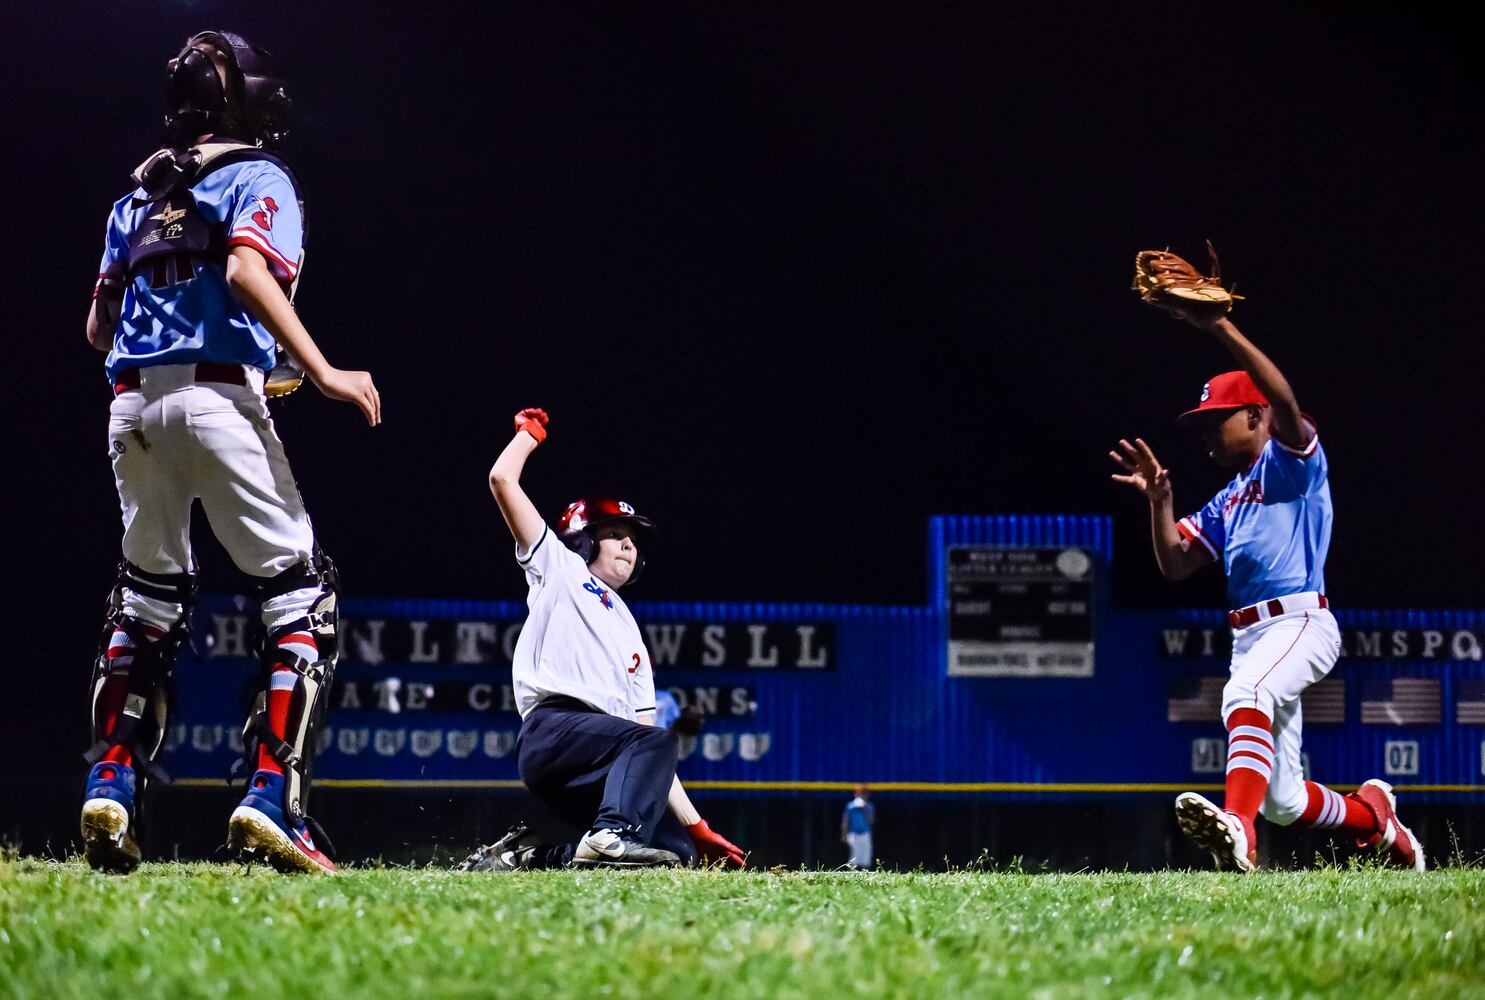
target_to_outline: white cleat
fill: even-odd
[[[648,846],[637,840],[610,829],[590,830],[579,842],[575,850],[572,862],[573,866],[588,867],[598,866],[634,868],[640,867],[674,866],[680,864],[680,858],[672,852]]]
[[[1256,846],[1251,843],[1245,823],[1239,816],[1221,809],[1209,800],[1197,793],[1187,792],[1177,796],[1175,807],[1178,824],[1182,832],[1195,843],[1211,852],[1218,871],[1252,872],[1257,869]]]

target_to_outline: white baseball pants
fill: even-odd
[[[270,578],[311,557],[314,545],[312,527],[268,411],[261,370],[245,366],[246,386],[195,380],[195,364],[153,366],[140,369],[140,388],[116,395],[110,408],[109,447],[123,515],[123,556],[146,572],[169,574],[189,571],[192,567],[190,533],[191,502],[199,498],[211,528],[240,570],[254,578]],[[166,628],[171,622],[154,621],[167,610],[143,595],[130,595],[141,618]]]
[[[1340,633],[1335,619],[1328,609],[1318,608],[1279,615],[1233,632],[1233,654],[1230,679],[1224,687],[1222,713],[1224,722],[1239,708],[1257,709],[1271,719],[1275,758],[1261,814],[1271,821],[1286,826],[1299,818],[1308,802],[1301,758],[1302,732],[1301,693],[1312,684],[1325,677],[1336,664],[1340,649]]]

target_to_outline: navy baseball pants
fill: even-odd
[[[609,829],[623,832],[645,843],[677,853],[685,864],[695,859],[694,847],[680,822],[668,811],[667,802],[677,763],[677,740],[669,731],[608,715],[572,698],[545,698],[523,721],[517,739],[518,771],[529,790],[560,819],[580,830]],[[562,844],[539,851],[532,867],[558,867],[570,862],[574,844]]]

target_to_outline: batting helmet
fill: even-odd
[[[597,541],[594,531],[601,526],[620,523],[628,525],[636,539],[637,557],[627,583],[633,583],[638,579],[645,564],[645,543],[657,529],[653,522],[637,513],[628,502],[606,497],[588,497],[572,502],[564,511],[557,524],[557,531],[564,544],[583,558],[585,563],[591,563],[597,552]]]
[[[165,125],[174,145],[189,144],[198,134],[220,134],[272,149],[287,133],[286,120],[293,105],[272,55],[233,32],[204,30],[188,39],[184,47],[167,65]],[[222,82],[210,51],[214,49],[226,59],[226,86]]]

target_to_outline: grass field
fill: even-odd
[[[1088,996],[1206,996],[1485,997],[1485,869],[1461,868],[1418,874],[1358,868],[1220,876],[1212,873],[1098,874],[951,873],[947,874],[745,873],[666,871],[457,875],[437,869],[361,869],[333,879],[292,878],[212,864],[148,865],[128,878],[95,875],[80,863],[0,860],[0,998],[276,997],[368,1000],[408,996],[598,998]]]

